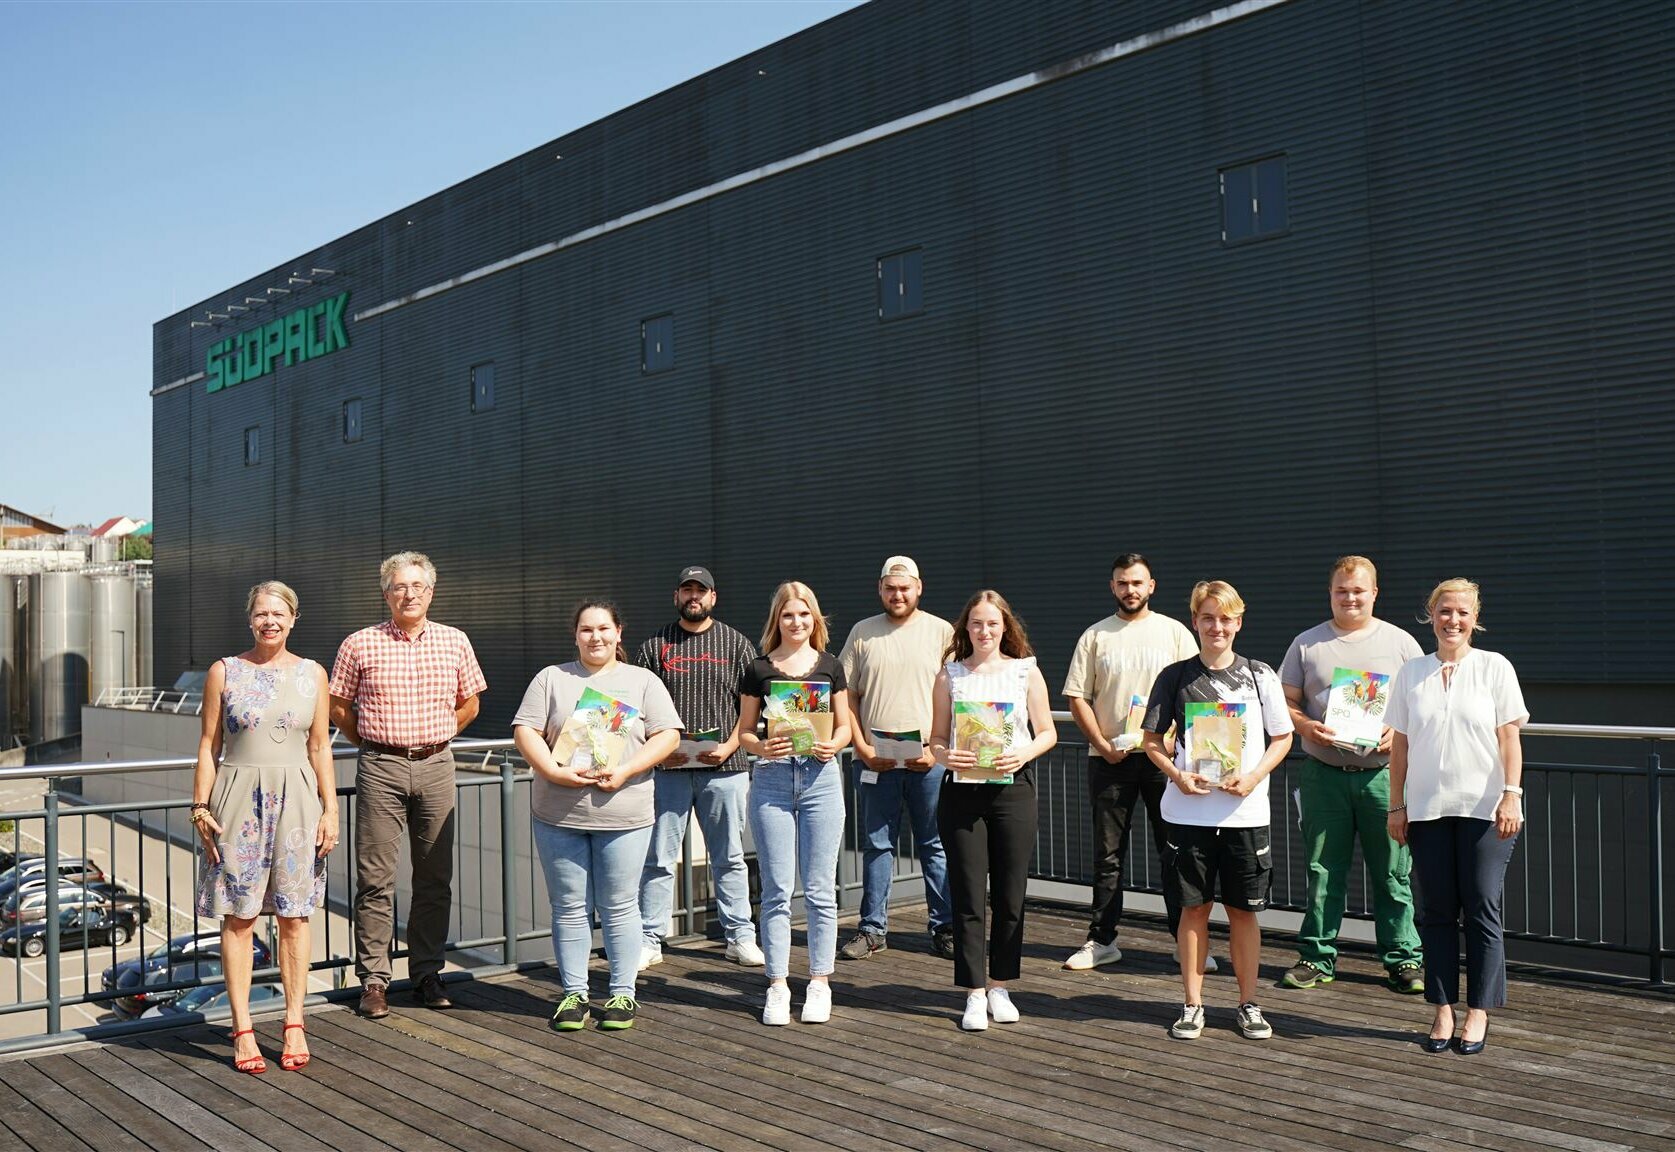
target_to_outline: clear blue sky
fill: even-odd
[[[237,282],[555,137],[854,6],[853,0],[703,0],[523,3],[80,3],[57,1],[0,7],[0,335],[0,502],[66,525],[151,512],[151,331],[153,323]]]

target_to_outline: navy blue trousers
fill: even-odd
[[[1409,823],[1407,840],[1412,854],[1416,923],[1424,952],[1425,1000],[1433,1004],[1454,1004],[1459,998],[1459,940],[1462,927],[1465,941],[1466,1001],[1468,1008],[1489,1010],[1505,1006],[1506,980],[1502,917],[1505,874],[1518,837],[1499,839],[1492,821],[1459,816]]]

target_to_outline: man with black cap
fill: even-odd
[[[748,638],[711,617],[716,601],[715,581],[707,567],[689,566],[681,571],[674,596],[679,618],[643,642],[635,662],[662,678],[682,719],[684,752],[678,751],[656,768],[654,834],[641,880],[640,906],[644,929],[640,968],[660,963],[673,905],[674,873],[691,815],[695,810],[708,853],[719,918],[727,940],[726,957],[748,967],[765,963],[750,917],[748,877],[742,842],[749,777],[747,760],[739,744],[739,684],[758,652]],[[714,733],[715,747],[691,754],[692,742]]]

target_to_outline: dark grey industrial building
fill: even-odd
[[[927,572],[926,606],[950,616],[973,588],[1000,587],[1028,621],[1054,686],[1079,629],[1109,611],[1108,560],[1121,549],[1153,555],[1163,609],[1178,616],[1195,578],[1230,578],[1251,604],[1242,650],[1277,662],[1290,636],[1326,616],[1326,568],[1338,553],[1365,551],[1383,564],[1382,614],[1410,624],[1434,581],[1463,573],[1484,584],[1487,639],[1520,667],[1540,719],[1667,723],[1672,687],[1675,442],[1675,5],[1644,2],[1284,0],[1248,3],[877,0],[593,124],[258,275],[155,325],[156,669],[159,682],[245,646],[244,589],[274,575],[299,589],[304,613],[293,647],[328,662],[343,634],[380,617],[377,561],[398,548],[427,550],[441,570],[436,616],[470,630],[492,685],[477,732],[500,734],[533,671],[570,654],[569,609],[584,594],[618,597],[634,639],[669,618],[671,581],[684,563],[714,567],[723,617],[755,633],[775,581],[798,576],[821,592],[838,636],[876,607],[872,584],[885,554],[910,552]]]

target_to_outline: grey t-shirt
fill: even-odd
[[[1371,627],[1349,636],[1340,636],[1330,620],[1306,631],[1293,640],[1283,660],[1279,674],[1282,686],[1302,688],[1304,714],[1318,722],[1324,718],[1335,668],[1341,668],[1392,675],[1408,660],[1423,654],[1418,643],[1407,631],[1376,618]],[[1321,745],[1305,738],[1301,740],[1305,752],[1323,763],[1340,767],[1378,767],[1388,763],[1388,752],[1355,753],[1333,745]]]
[[[620,730],[626,738],[624,757],[634,757],[650,735],[682,726],[666,686],[652,671],[621,662],[603,672],[589,675],[579,661],[543,668],[529,685],[512,724],[539,730],[550,748],[554,746],[585,689],[591,688],[638,711],[638,715]],[[536,819],[560,827],[613,831],[651,826],[655,815],[653,774],[649,771],[638,775],[616,792],[604,792],[593,786],[578,788],[557,785],[537,775],[532,784],[532,812]]]

